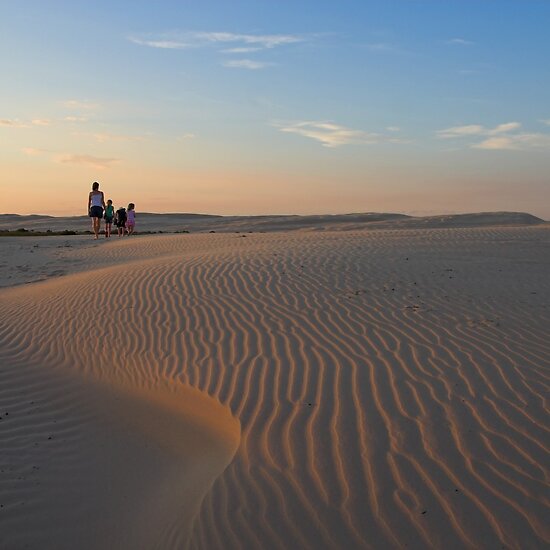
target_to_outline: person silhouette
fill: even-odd
[[[99,238],[100,225],[103,215],[103,211],[105,207],[104,193],[99,190],[99,182],[93,182],[92,186],[92,190],[89,194],[88,205],[88,214],[92,219],[92,227],[95,239]]]

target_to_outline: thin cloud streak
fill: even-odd
[[[142,141],[144,138],[140,136],[133,136],[117,135],[106,133],[95,133],[93,135],[94,139],[100,143],[103,143],[111,141],[126,142],[131,142]]]
[[[113,158],[103,158],[85,154],[66,154],[62,155],[55,156],[55,162],[63,164],[72,164],[88,166],[95,169],[100,170],[108,169],[115,163],[119,162],[119,159]]]
[[[30,122],[34,125],[37,126],[47,126],[51,125],[51,121],[47,119],[34,119]]]
[[[492,150],[515,150],[538,149],[550,149],[550,135],[537,133],[524,133],[507,136],[494,137],[487,139],[480,143],[472,145],[472,148]]]
[[[362,130],[355,130],[332,122],[322,121],[302,121],[288,124],[272,124],[282,132],[295,134],[318,141],[325,147],[332,148],[336,148],[344,145],[355,144],[373,144],[386,142],[393,143],[404,143],[407,141],[390,137],[375,133],[368,133]]]
[[[453,127],[438,131],[437,132],[438,137],[442,139],[451,139],[476,135],[496,135],[512,131],[520,128],[522,124],[516,122],[507,123],[501,124],[492,129],[487,129],[481,125],[477,124]]]
[[[130,37],[129,40],[134,43],[140,45],[147,46],[152,48],[167,49],[186,49],[196,47],[192,45],[187,43],[169,40],[142,40],[134,37]]]
[[[296,35],[263,35],[241,34],[237,34],[225,32],[205,32],[201,33],[194,33],[200,39],[204,39],[208,42],[221,43],[238,42],[242,42],[246,44],[252,44],[260,46],[264,48],[273,48],[278,46],[300,42],[304,41],[304,38]]]
[[[262,48],[256,47],[234,47],[236,48],[232,48],[221,50],[221,53],[229,54],[233,54],[252,53],[257,51],[261,51]]]
[[[195,134],[191,133],[187,133],[177,138],[176,137],[177,141],[184,141],[191,140],[196,138]]]
[[[81,116],[67,116],[63,119],[66,120],[64,121],[76,123],[79,122],[87,122],[89,119],[87,117]]]
[[[61,103],[68,109],[77,109],[90,111],[91,110],[95,110],[99,108],[99,104],[91,102],[84,100],[85,101],[75,100],[66,100]]]
[[[469,136],[474,135],[481,135],[484,131],[484,127],[476,124],[477,125],[472,125],[458,126],[449,128],[442,130],[437,131],[438,137],[442,139],[453,139],[459,137]]]
[[[5,119],[0,119],[0,127],[21,128],[26,128],[29,126],[28,125],[16,119],[15,120]]]
[[[226,53],[241,53],[264,49],[269,49],[284,45],[292,44],[305,41],[304,37],[296,35],[277,34],[268,35],[241,34],[226,32],[182,32],[180,33],[170,33],[155,39],[141,38],[137,36],[129,36],[128,40],[136,44],[154,48],[167,49],[183,49],[201,47],[218,44],[240,43],[244,46],[233,48],[234,52],[226,49]]]
[[[521,125],[518,121],[500,124],[493,128],[486,128],[479,124],[454,127],[449,128],[435,132],[440,139],[479,138],[486,138],[481,141],[469,145],[469,148],[491,150],[520,150],[550,148],[550,134],[532,133],[519,132]]]
[[[456,45],[460,45],[467,46],[474,45],[474,42],[472,41],[461,38],[454,38],[452,39],[451,39],[446,42],[447,44]]]
[[[239,60],[232,60],[222,63],[223,66],[230,68],[242,68],[252,70],[256,70],[264,68],[273,64],[269,63],[257,61],[247,59],[241,59]]]
[[[29,122],[20,121],[19,119],[0,119],[0,127],[23,128],[29,128],[32,126],[47,126],[51,125],[51,121],[47,119],[34,119]]]

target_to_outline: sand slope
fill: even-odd
[[[548,392],[550,345],[549,232],[547,228],[482,228],[372,232],[154,236],[103,243],[70,252],[81,273],[0,291],[0,446],[2,450],[0,481],[0,546],[43,548],[45,538],[68,548],[80,537],[89,548],[494,548],[541,548],[550,543],[548,524]],[[48,472],[31,468],[48,464]]]

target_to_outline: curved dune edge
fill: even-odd
[[[158,533],[152,548],[257,548],[425,548],[544,547],[550,540],[547,524],[548,454],[547,406],[549,341],[548,230],[543,228],[490,228],[338,234],[261,235],[245,238],[218,235],[154,237],[104,245],[101,256],[104,268],[1,293],[0,351],[14,363],[59,365],[96,379],[142,390],[176,382],[196,388],[226,406],[241,423],[239,450],[203,500],[191,534],[174,523]],[[140,495],[154,495],[178,476],[167,452],[149,457],[142,445],[159,444],[125,426],[119,428],[129,445],[139,445],[148,471],[165,472],[167,481],[153,480]],[[98,292],[105,293],[117,314],[115,323],[94,323]],[[96,428],[92,447],[119,444],[115,428],[101,439],[102,431]],[[83,487],[102,479],[101,471],[89,471]],[[81,250],[75,256],[89,263],[97,254]],[[71,409],[60,401],[63,418],[71,418]],[[90,331],[98,334],[106,345],[99,348]],[[177,498],[164,509],[178,510]],[[106,528],[117,531],[105,513]],[[85,427],[86,411],[77,407]],[[127,503],[118,501],[118,514]]]
[[[202,392],[175,382],[162,384],[154,388],[133,388],[118,382],[110,383],[59,370],[30,365],[20,356],[13,358],[2,355],[0,372],[0,471],[0,548],[57,549],[162,548],[167,533],[175,533],[177,547],[185,546],[201,502],[215,480],[232,460],[239,442],[240,426],[227,407]]]

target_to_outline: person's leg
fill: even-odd
[[[99,218],[95,217],[93,219],[94,223],[94,227],[93,227],[95,236],[95,240],[99,238],[99,227],[100,229],[99,220],[100,222]]]

